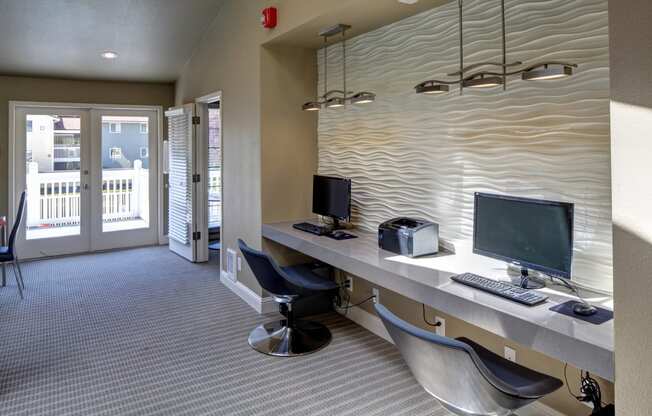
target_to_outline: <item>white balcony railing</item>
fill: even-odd
[[[80,172],[56,172],[38,173],[38,163],[32,162],[28,164],[27,175],[27,228],[73,226],[80,224],[80,194],[81,190],[80,177]],[[137,219],[143,219],[148,220],[149,214],[148,198],[149,194],[149,173],[147,169],[143,169],[141,160],[135,160],[133,169],[126,169],[104,170],[102,174],[102,214],[103,222],[127,221]]]

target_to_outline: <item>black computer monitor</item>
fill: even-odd
[[[330,217],[334,220],[335,229],[339,224],[339,220],[349,220],[351,213],[351,179],[315,175],[313,181],[313,212],[319,215]]]
[[[520,265],[525,288],[528,282],[527,268],[551,275],[570,279],[573,249],[574,204],[570,203],[531,199],[480,193],[475,193],[473,252]]]

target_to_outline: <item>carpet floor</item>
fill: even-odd
[[[312,355],[288,359],[269,357],[256,352],[247,345],[248,333],[258,324],[274,317],[259,315],[219,282],[217,264],[192,264],[170,253],[166,247],[152,247],[23,263],[23,271],[26,285],[25,300],[19,300],[13,275],[9,274],[7,287],[0,289],[0,416],[25,415],[272,415],[276,416],[333,415],[448,415],[413,379],[398,352],[392,345],[337,314],[319,317],[333,331],[333,341],[327,348]]]

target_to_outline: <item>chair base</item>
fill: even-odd
[[[332,338],[331,334],[327,327],[319,323],[310,321],[295,320],[292,327],[288,327],[287,320],[281,320],[260,325],[253,330],[250,335],[248,341],[250,346],[257,351],[267,355],[283,357],[289,357],[305,355],[315,352],[323,348],[329,344]]]

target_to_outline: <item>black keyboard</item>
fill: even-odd
[[[331,233],[331,228],[326,226],[321,226],[306,222],[301,223],[293,224],[293,228],[306,232],[320,236],[326,235]]]
[[[500,296],[519,303],[529,306],[533,306],[546,301],[549,298],[546,295],[506,283],[490,279],[470,273],[465,273],[451,277],[451,279],[457,282],[495,295]]]

